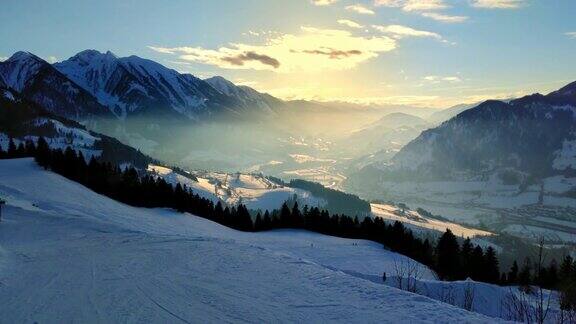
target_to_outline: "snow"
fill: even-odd
[[[562,232],[558,231],[535,226],[520,224],[511,224],[504,227],[501,231],[518,235],[536,240],[543,238],[548,241],[557,242],[568,242],[572,243],[576,242],[576,237],[574,234]]]
[[[67,127],[58,121],[50,119],[36,119],[36,125],[42,125],[46,123],[53,123],[56,128],[58,135],[51,137],[44,137],[48,145],[51,149],[59,149],[64,150],[69,147],[81,152],[88,162],[93,157],[98,157],[102,154],[101,150],[92,149],[94,142],[101,139],[92,135],[87,131],[80,129]],[[39,137],[37,136],[28,135],[21,139],[13,138],[14,143],[18,146],[28,140],[37,143]],[[8,149],[10,138],[5,134],[0,132],[0,147],[4,151]]]
[[[195,181],[174,172],[170,168],[149,164],[148,170],[160,176],[169,183],[174,185],[178,183],[185,185],[198,195],[216,202],[221,201],[229,205],[234,205],[241,203],[254,210],[270,210],[279,209],[285,201],[292,199],[295,194],[300,205],[321,206],[325,205],[325,201],[315,197],[309,192],[301,189],[280,186],[259,175],[237,173],[233,174],[212,172],[201,172],[197,171],[192,173],[199,181]]]
[[[30,159],[0,160],[0,195],[7,199],[0,230],[0,317],[5,322],[187,322],[364,322],[493,323],[499,320],[477,314],[422,296],[399,290],[367,279],[390,269],[391,260],[404,257],[384,250],[376,244],[364,241],[335,238],[301,231],[279,231],[263,233],[241,233],[197,217],[168,210],[135,208],[110,200],[60,176],[40,169]]]
[[[169,99],[175,110],[190,117],[198,107],[204,107],[206,104],[206,99],[203,94],[198,91],[198,83],[200,80],[188,75],[182,75],[174,70],[165,67],[153,61],[134,56],[119,59],[123,66],[125,68],[143,84],[153,85],[165,96]]]
[[[491,236],[493,233],[486,231],[465,227],[458,224],[425,217],[419,214],[418,212],[409,210],[402,214],[397,207],[391,205],[381,204],[371,204],[372,212],[375,217],[379,217],[392,222],[399,221],[412,227],[416,227],[418,229],[423,229],[443,232],[449,229],[457,236],[462,237]]]
[[[555,152],[555,158],[552,165],[553,169],[558,170],[564,170],[568,168],[576,168],[576,140],[570,140],[566,139],[563,143],[561,149]]]
[[[294,161],[295,162],[299,164],[310,162],[323,162],[336,163],[336,160],[330,159],[324,159],[311,156],[303,154],[299,154],[293,153],[295,154],[289,154],[289,155]]]
[[[2,93],[2,96],[7,99],[11,101],[15,101],[16,100],[12,92],[8,90],[4,89],[0,89],[0,93]]]
[[[82,129],[73,127],[69,127],[65,125],[61,122],[53,119],[40,118],[35,120],[35,125],[39,126],[43,125],[47,123],[52,123],[58,133],[65,136],[71,136],[74,143],[75,141],[77,145],[93,146],[96,141],[100,141],[102,139],[93,135],[89,131]]]
[[[59,71],[96,97],[99,103],[106,106],[121,119],[125,119],[129,113],[141,108],[142,102],[149,98],[155,100],[167,100],[173,109],[192,118],[197,109],[206,106],[207,97],[199,87],[200,80],[189,75],[180,74],[153,61],[144,59],[134,56],[119,58],[111,52],[101,53],[95,50],[87,50],[77,54],[69,59],[54,65]]]

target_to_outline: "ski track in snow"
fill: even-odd
[[[189,214],[180,214],[169,210],[135,208],[110,200],[55,174],[41,170],[31,159],[0,160],[0,195],[7,198],[0,231],[0,323],[65,323],[160,322],[164,323],[251,322],[364,322],[494,323],[498,320],[469,312],[435,300],[376,283],[369,279],[381,275],[382,271],[392,272],[394,260],[408,258],[385,250],[379,245],[371,242],[330,237],[303,231],[286,230],[262,233],[242,233]],[[432,274],[427,270],[425,276],[431,278]]]

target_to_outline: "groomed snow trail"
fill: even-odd
[[[377,244],[364,241],[335,238],[302,231],[280,231],[264,233],[241,233],[189,214],[179,214],[168,210],[133,208],[99,195],[78,184],[50,172],[43,171],[30,159],[0,160],[0,196],[7,199],[0,228],[0,323],[7,323],[126,323],[145,322],[168,323],[244,322],[360,322],[495,323],[496,319],[469,312],[434,300],[366,280],[363,276],[373,277],[392,269],[395,258],[402,260],[403,256],[385,251]]]

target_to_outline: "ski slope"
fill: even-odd
[[[180,214],[170,210],[134,208],[103,197],[78,184],[36,166],[31,159],[0,160],[0,196],[7,200],[0,228],[0,323],[51,323],[74,322],[82,323],[145,322],[177,323],[236,322],[343,322],[494,323],[498,320],[470,312],[426,297],[399,290],[367,279],[381,276],[382,271],[392,272],[394,261],[410,261],[405,257],[385,250],[377,244],[360,240],[341,239],[302,231],[278,231],[263,233],[241,233],[189,214]],[[424,278],[432,279],[432,273],[423,267]]]

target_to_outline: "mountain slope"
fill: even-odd
[[[28,140],[36,141],[41,136],[46,139],[50,147],[63,149],[69,146],[82,153],[85,157],[89,158],[93,156],[102,160],[118,164],[129,163],[138,167],[145,168],[152,159],[111,137],[90,131],[77,122],[55,115],[46,111],[38,105],[23,98],[13,90],[0,87],[0,147],[7,150],[9,138],[14,138],[17,145],[21,142]]]
[[[452,118],[462,112],[478,105],[480,103],[476,103],[472,104],[463,104],[457,105],[435,112],[425,119],[432,124],[438,125]]]
[[[299,231],[279,231],[255,234],[238,232],[194,216],[160,209],[134,208],[111,200],[53,173],[44,171],[27,159],[0,161],[0,194],[7,199],[0,231],[1,258],[0,317],[8,322],[227,322],[291,322],[298,321],[358,323],[375,322],[494,323],[500,320],[465,311],[444,303],[377,283],[372,278],[380,279],[382,270],[392,272],[396,262],[406,262],[406,258],[383,249],[377,244],[359,240],[342,239]]]
[[[245,110],[249,111],[257,109],[260,113],[273,113],[278,109],[285,106],[283,101],[265,93],[261,93],[247,86],[238,86],[220,76],[216,76],[204,80],[221,93],[234,98],[241,103]]]
[[[465,111],[436,128],[425,131],[417,138],[404,147],[393,159],[390,165],[373,166],[395,176],[406,177],[412,179],[455,179],[484,177],[497,172],[512,172],[521,177],[540,178],[560,174],[573,175],[576,162],[576,83],[573,83],[546,96],[538,94],[528,96],[508,102],[496,101],[487,101],[474,108]]]
[[[79,121],[86,122],[98,118],[111,116],[107,108],[97,102],[92,95],[62,74],[47,62],[30,53],[24,52],[17,52],[7,60],[0,63],[0,74],[7,86],[16,91],[26,98],[40,105],[52,113]]]
[[[110,52],[103,53],[93,50],[87,50],[77,54],[69,59],[54,65],[57,69],[97,98],[100,103],[109,107],[121,120],[133,115],[140,116],[144,115],[179,118],[184,117],[195,120],[220,113],[233,111],[240,104],[230,97],[222,94],[207,83],[189,74],[181,74],[153,61],[134,56],[119,58]]]
[[[378,161],[387,161],[405,145],[418,136],[423,130],[427,129],[430,125],[427,121],[419,117],[399,112],[385,115],[375,122],[361,129],[354,132],[342,141],[338,143],[342,148],[360,157],[356,159],[352,162],[352,166],[356,167],[371,163]]]

